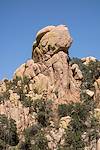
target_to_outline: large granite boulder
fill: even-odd
[[[60,26],[49,26],[44,28],[37,33],[36,40],[33,44],[32,57],[33,58],[35,62],[42,61],[44,61],[60,51],[63,51],[67,53],[68,52],[68,48],[71,46],[72,40],[71,36],[70,35],[67,27],[63,25],[58,25]]]
[[[69,32],[67,27],[64,25],[61,25],[57,26],[48,26],[42,29],[38,32],[36,36],[36,40],[33,45],[32,54],[32,59],[27,61],[26,64],[21,65],[16,71],[14,75],[14,77],[19,76],[23,77],[24,76],[28,76],[30,79],[31,83],[33,87],[32,89],[37,92],[37,94],[42,96],[43,92],[46,91],[47,95],[47,97],[53,100],[56,104],[70,102],[75,102],[80,101],[80,80],[82,80],[82,74],[80,70],[76,68],[75,74],[75,78],[73,75],[73,71],[72,68],[69,63],[69,60],[68,49],[71,45],[72,41],[72,39]],[[78,85],[78,81],[79,79],[79,83]]]

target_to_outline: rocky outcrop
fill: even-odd
[[[30,115],[29,112],[29,108],[27,108],[23,107],[23,106],[20,101],[17,100],[17,98],[15,99],[14,100],[14,96],[12,96],[13,100],[12,102],[10,98],[10,100],[5,102],[5,104],[1,104],[0,107],[0,114],[4,114],[9,118],[11,118],[15,120],[16,122],[17,127],[18,131],[18,133],[20,136],[21,139],[21,135],[25,128],[28,128],[26,127],[30,126],[35,123],[36,120],[35,119],[34,115]]]
[[[83,63],[83,64],[87,65],[91,62],[96,62],[96,58],[91,56],[87,57],[85,57],[81,59]]]
[[[62,115],[59,114],[58,109],[58,105],[63,104],[74,105],[72,104],[78,103],[76,104],[82,104],[80,100],[80,91],[87,94],[91,98],[99,101],[100,95],[100,79],[97,75],[94,83],[95,91],[87,88],[81,91],[81,86],[84,76],[82,73],[78,64],[74,63],[73,64],[69,63],[69,54],[68,50],[72,43],[72,39],[68,29],[65,25],[60,25],[58,26],[48,26],[42,29],[38,32],[36,36],[36,40],[33,44],[32,49],[32,58],[20,66],[15,72],[13,76],[13,79],[9,81],[6,79],[0,82],[0,114],[5,114],[9,118],[11,118],[15,120],[19,137],[24,143],[25,139],[23,133],[24,129],[28,128],[34,125],[35,127],[34,132],[37,132],[37,126],[40,125],[38,119],[38,115],[44,115],[45,112],[48,117],[48,112],[52,110],[52,116],[53,117],[49,116],[49,125],[46,126],[38,130],[45,131],[45,136],[47,139],[49,148],[52,150],[57,150],[59,146],[64,144],[64,137],[66,130],[70,124],[73,119],[71,115],[65,113],[68,108],[64,107],[64,113],[62,108]],[[88,65],[91,62],[96,62],[96,59],[93,57],[82,58],[80,64]],[[46,104],[47,100],[52,100],[52,109],[50,106],[49,111],[45,111],[43,106],[43,112],[41,112],[42,104]],[[96,107],[95,113],[96,118],[100,118],[100,109]],[[43,103],[37,104],[39,108],[34,108],[36,100],[43,100]],[[40,114],[38,114],[39,110],[40,108]],[[44,116],[43,120],[46,121]],[[91,145],[96,145],[95,143]],[[34,143],[34,140],[31,141]],[[76,112],[72,112],[73,114]],[[78,105],[76,106],[82,106]],[[84,68],[87,66],[83,67]],[[46,105],[45,108],[46,110]]]
[[[54,112],[55,118],[58,116],[56,116],[57,106],[60,104],[80,101],[80,83],[82,79],[82,74],[77,65],[76,68],[74,64],[72,67],[69,63],[69,58],[68,49],[71,45],[72,41],[72,39],[69,32],[67,27],[63,25],[58,25],[60,26],[49,26],[44,28],[38,32],[36,36],[36,40],[33,45],[32,50],[32,59],[29,60],[25,63],[20,66],[15,72],[12,80],[8,82],[6,79],[2,81],[1,80],[0,87],[0,114],[4,114],[9,118],[11,118],[15,120],[20,137],[21,139],[21,134],[25,128],[26,128],[32,125],[32,124],[36,124],[37,120],[36,113],[30,113],[30,111],[29,107],[24,107],[22,103],[21,102],[21,95],[19,95],[18,90],[21,89],[24,95],[24,98],[29,99],[33,101],[43,98],[43,95],[47,99],[52,99],[53,101],[53,106],[52,108]],[[66,127],[66,122],[69,122],[68,118],[65,117],[60,120],[60,125],[62,129]],[[24,77],[27,77],[28,81],[28,84],[22,85],[21,80],[24,80]],[[3,101],[2,102],[2,97],[5,97]],[[7,86],[6,83],[6,82],[10,83]],[[18,77],[20,80],[16,81]],[[59,132],[56,134],[59,134],[60,130],[56,132]],[[11,85],[12,83],[17,85]],[[60,139],[62,135],[62,133],[61,132]],[[51,144],[54,140],[50,143],[48,144]],[[23,86],[23,89],[20,88]],[[57,133],[52,133],[55,134]]]
[[[63,25],[58,25],[60,26],[49,26],[45,28],[44,28],[37,33],[36,40],[33,44],[32,57],[34,61],[34,62],[38,62],[42,61],[42,62],[49,59],[55,54],[59,52],[60,51],[64,51],[62,52],[68,53],[68,49],[71,45],[72,41],[72,39],[70,35],[67,27]]]
[[[76,80],[81,80],[82,78],[82,74],[78,67],[75,70],[75,77],[74,79],[72,69],[69,64],[69,60],[68,49],[71,46],[72,40],[67,27],[63,25],[58,25],[60,26],[49,26],[45,28],[44,28],[38,32],[36,37],[36,41],[33,45],[32,55],[32,59],[27,61],[27,62],[19,67],[16,71],[14,75],[14,79],[17,76],[27,76],[29,77],[31,82],[32,90],[37,91],[37,95],[42,95],[45,90],[47,93],[47,97],[54,100],[56,104],[57,103],[72,102],[70,101],[76,102],[80,100],[80,88]]]

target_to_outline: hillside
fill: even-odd
[[[80,59],[76,58],[70,58],[69,53],[69,49],[73,41],[68,29],[65,25],[60,25],[58,26],[48,26],[42,29],[38,32],[36,36],[36,40],[33,44],[32,49],[32,58],[20,66],[15,72],[12,80],[5,79],[0,82],[0,150],[100,150],[100,84],[100,61],[93,57],[88,57]]]

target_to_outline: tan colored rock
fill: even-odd
[[[24,93],[26,98],[33,100],[33,102],[38,99],[48,100],[48,99],[52,100],[53,105],[52,106],[52,112],[53,116],[50,121],[50,126],[40,129],[45,131],[45,135],[48,141],[48,145],[51,150],[56,150],[58,149],[57,145],[59,144],[64,145],[64,138],[65,130],[68,126],[71,120],[70,116],[63,117],[59,120],[57,111],[59,104],[67,104],[73,102],[80,102],[80,87],[83,76],[77,64],[69,65],[69,57],[68,50],[71,45],[72,41],[69,31],[67,27],[63,25],[58,26],[49,26],[44,28],[38,32],[36,36],[36,40],[33,44],[32,55],[32,59],[28,60],[27,62],[23,64],[15,71],[14,80],[17,76],[22,78],[26,75],[29,79],[28,85],[24,85],[23,89],[23,93]],[[30,108],[23,105],[20,100],[20,96],[11,89],[9,89],[10,97],[4,102],[0,106],[0,114],[5,114],[9,118],[15,119],[17,125],[18,133],[20,133],[20,139],[22,135],[21,135],[25,128],[37,123],[37,114],[33,109],[30,114]],[[95,88],[95,92],[88,90],[85,92],[92,97],[99,100],[100,98],[100,79],[97,79],[94,84]],[[92,57],[82,58],[82,62],[87,65],[90,62],[94,62],[97,60]],[[0,85],[0,94],[6,91],[6,86],[3,81]],[[95,117],[100,121],[100,109],[95,109]],[[21,81],[16,82],[19,89],[22,85]],[[59,127],[58,130],[55,126]]]
[[[68,63],[69,59],[68,53],[68,49],[72,43],[72,39],[70,35],[67,27],[63,25],[60,25],[55,27],[54,26],[49,28],[49,27],[43,29],[38,32],[37,37],[41,36],[41,38],[38,44],[36,44],[37,40],[35,43],[36,48],[34,49],[33,50],[33,56],[36,57],[30,60],[29,60],[16,71],[14,76],[27,76],[31,79],[32,84],[31,85],[31,90],[35,91],[36,93],[41,95],[44,91],[47,91],[47,98],[53,99],[55,101],[55,105],[58,101],[62,103],[67,102],[74,101],[79,101],[80,99],[80,88],[79,90],[80,85],[78,85],[76,80],[81,80],[83,77],[81,71],[80,72],[78,65],[75,69],[76,76],[73,79],[73,73],[71,67]],[[39,49],[36,53],[35,49]]]
[[[100,150],[100,139],[99,137],[97,144],[97,148],[95,149]]]
[[[68,126],[70,121],[71,121],[71,117],[69,116],[65,116],[67,117],[62,117],[60,120],[60,127],[64,129],[67,129]]]
[[[100,78],[98,78],[94,83],[95,90],[95,94],[94,98],[98,103],[98,107],[100,107]]]
[[[47,76],[43,75],[44,74],[40,74],[38,75],[35,77],[34,77],[33,81],[34,79],[33,87],[37,94],[40,94],[44,92],[42,91],[48,90],[48,88],[49,84],[48,86],[49,82]]]
[[[25,69],[25,63],[23,64],[16,70],[14,74],[14,78],[19,77],[23,77],[23,76]]]
[[[30,113],[29,115],[29,108],[23,107],[23,106],[20,101],[17,100],[18,98],[19,97],[15,96],[16,94],[15,92],[14,96],[11,97],[15,98],[16,97],[16,99],[14,99],[14,102],[12,99],[8,101],[7,100],[4,104],[0,104],[0,114],[5,114],[8,118],[12,118],[13,119],[16,121],[17,129],[18,129],[18,133],[20,133],[20,137],[22,132],[22,131],[29,126],[30,126],[34,123],[35,123],[36,120],[35,115],[33,119]]]
[[[77,64],[73,64],[71,67],[73,73],[73,77],[77,80],[82,80],[83,78],[83,76],[81,70],[80,70],[78,65]]]
[[[47,32],[46,32],[37,45],[37,46],[38,47],[34,46],[33,47],[32,57],[35,62],[40,61],[40,60],[43,61],[49,58],[51,58],[49,57],[60,51],[62,51],[67,52],[67,51],[70,46],[72,42],[72,39],[70,35],[67,27],[63,25],[58,25],[60,26],[53,27],[53,29]],[[41,29],[44,30],[46,29]]]
[[[39,31],[36,36],[36,40],[39,41],[40,41],[40,40],[46,33],[51,31],[51,30],[55,28],[55,26],[48,26],[44,28]]]
[[[91,97],[95,96],[94,95],[94,91],[92,91],[88,89],[87,88],[86,93]]]
[[[80,100],[80,85],[78,85],[76,80],[73,76],[73,72],[70,65],[69,64],[69,60],[68,49],[71,45],[72,41],[72,39],[69,32],[67,27],[63,25],[60,25],[55,27],[48,27],[40,31],[37,35],[36,41],[33,46],[32,57],[33,58],[29,60],[24,64],[23,64],[16,70],[14,75],[14,79],[18,76],[22,78],[25,76],[29,77],[29,85],[25,85],[23,89],[25,96],[29,98],[30,96],[32,101],[43,98],[43,96],[47,99],[51,99],[53,102],[52,110],[54,114],[54,118],[57,118],[56,113],[57,115],[57,106],[64,103],[64,104],[72,102],[79,102]],[[35,115],[29,113],[29,108],[25,108],[21,102],[20,101],[20,97],[10,89],[10,96],[9,100],[5,102],[6,103],[0,105],[0,114],[5,114],[9,117],[15,119],[17,125],[18,131],[22,133],[23,129],[27,127],[32,125],[32,123],[36,123],[36,116],[33,116]],[[61,131],[52,131],[54,132],[53,137],[53,139],[57,139],[58,143],[61,139]],[[82,78],[81,75],[77,67],[76,71],[78,75],[78,78]],[[57,142],[55,142],[52,150],[56,149]],[[17,82],[18,87],[21,87],[21,81]],[[68,121],[65,118],[65,122]],[[63,123],[63,127],[65,128],[65,126]],[[54,120],[53,121],[55,124]],[[56,138],[59,137],[58,139]]]
[[[10,94],[10,98],[9,98],[12,103],[16,106],[18,106],[18,101],[20,98],[20,96],[16,93],[11,92]]]
[[[46,137],[48,141],[48,145],[50,149],[51,150],[56,150],[58,145],[59,144],[63,145],[64,143],[64,139],[63,139],[65,132],[65,130],[61,128],[58,129],[58,130],[54,128],[51,128],[50,133],[49,131],[46,135]]]
[[[83,63],[83,64],[87,65],[91,62],[96,62],[96,58],[91,56],[87,57],[85,57],[81,59]]]
[[[100,123],[100,108],[95,108],[94,113],[95,116],[98,120]]]

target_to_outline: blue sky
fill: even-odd
[[[4,78],[8,78],[10,79],[12,77],[13,73],[16,69],[17,68],[28,59],[31,58],[32,46],[33,40],[34,42],[36,32],[42,28],[48,25],[54,25],[65,24],[69,27],[71,34],[73,38],[73,42],[72,46],[69,51],[71,57],[82,57],[91,56],[91,55],[97,58],[98,59],[100,59],[100,0],[0,0],[0,79]]]

